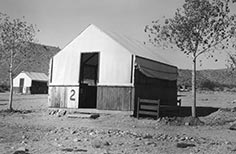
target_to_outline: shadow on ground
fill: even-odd
[[[160,111],[160,116],[163,117],[171,117],[175,116],[182,117],[186,117],[191,116],[191,107],[180,107],[180,109],[176,109],[172,110],[174,109],[171,110],[167,108],[161,108]],[[197,116],[200,117],[207,116],[214,112],[215,112],[220,108],[210,107],[197,107],[196,110]]]
[[[0,116],[3,116],[17,114],[28,114],[34,112],[31,110],[11,110],[7,109],[5,110],[0,110]]]
[[[161,107],[159,110],[160,114],[158,115],[161,117],[191,117],[192,113],[191,111],[191,107],[186,106],[186,107],[175,108]],[[217,111],[220,108],[212,107],[197,107],[196,109],[197,117],[204,117],[209,115]],[[141,113],[140,117],[145,118],[152,118],[156,119],[156,116],[152,116],[142,115]],[[136,114],[134,114],[134,117],[136,117]]]

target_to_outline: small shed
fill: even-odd
[[[158,51],[153,51],[149,49],[141,43],[137,41],[113,32],[103,30],[94,25],[89,25],[83,32],[59,52],[50,60],[49,91],[49,107],[64,108],[91,108],[105,110],[118,110],[135,111],[137,99],[139,97],[150,99],[160,99],[162,104],[171,105],[175,106],[177,103],[177,78],[178,74],[177,67],[172,65],[162,57],[158,55]]]
[[[47,86],[48,81],[48,77],[45,73],[33,72],[29,72],[23,71],[17,75],[13,80],[13,89],[15,93],[30,94],[47,94],[48,92],[48,84]]]

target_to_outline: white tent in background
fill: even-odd
[[[135,110],[135,104],[137,97],[140,97],[152,99],[161,99],[162,104],[176,105],[177,95],[176,81],[177,79],[177,68],[169,63],[155,52],[148,49],[142,44],[137,41],[128,38],[108,31],[104,31],[94,25],[89,25],[84,31],[51,59],[50,64],[49,99],[49,107],[72,108],[92,108],[114,110]]]
[[[48,92],[48,88],[47,84],[48,80],[48,76],[46,74],[38,72],[31,72],[23,71],[17,75],[13,80],[13,88],[14,92],[18,93],[27,94],[45,94]]]

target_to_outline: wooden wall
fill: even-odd
[[[106,110],[113,110],[128,111],[132,111],[134,108],[133,104],[134,100],[134,88],[125,86],[98,86],[97,89],[97,109]],[[58,86],[50,86],[49,89],[48,107],[63,108],[79,108],[79,87]],[[70,92],[75,89],[75,95],[72,97],[76,99],[75,100],[71,100],[72,93]]]
[[[135,96],[138,97],[145,99],[153,99],[155,100],[160,99],[160,104],[163,105],[167,105],[176,106],[177,104],[177,90],[174,88],[163,88],[155,86],[147,85],[135,85]]]
[[[131,111],[135,108],[133,107],[134,97],[134,88],[130,87],[120,86],[98,86],[97,93],[97,109],[106,110],[114,110],[127,111]]]
[[[50,86],[49,89],[48,105],[49,107],[62,108],[78,108],[79,98],[79,86]]]
[[[160,103],[161,105],[165,105],[176,106],[177,104],[177,82],[176,80],[174,81],[165,80],[152,78],[147,77],[140,72],[139,70],[135,70],[135,98],[134,111],[134,115],[136,115],[137,105],[137,98],[139,97],[145,99],[153,99],[155,100],[160,99]]]

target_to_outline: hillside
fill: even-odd
[[[56,47],[49,46],[38,44],[33,44],[32,49],[36,53],[31,60],[28,59],[22,64],[14,71],[14,75],[16,75],[22,71],[25,70],[25,71],[42,72],[48,74],[49,65],[49,61],[51,57],[57,53],[60,49]],[[8,74],[9,66],[5,63],[0,63],[0,84],[8,82],[9,79]]]
[[[205,84],[213,84],[217,87],[230,87],[228,88],[236,87],[236,71],[234,71],[230,69],[221,69],[217,70],[203,70],[197,71],[197,87],[200,87]],[[185,70],[179,69],[178,85],[192,86],[191,85],[191,70]]]
[[[32,60],[27,60],[16,70],[15,70],[14,74],[16,75],[22,71],[25,70],[25,71],[42,72],[48,74],[49,66],[49,61],[51,57],[57,53],[60,49],[56,47],[49,46],[38,44],[33,44],[32,51],[33,49],[36,53],[36,54]],[[202,85],[207,84],[214,84],[214,86],[221,87],[230,87],[228,88],[236,87],[236,71],[233,71],[229,69],[221,69],[217,70],[203,70],[197,71],[197,87],[202,87]],[[189,70],[179,69],[179,75],[177,84],[180,85],[184,85],[190,88],[191,84],[191,70]],[[9,67],[5,64],[7,63],[0,63],[0,84],[8,82],[8,69]]]

